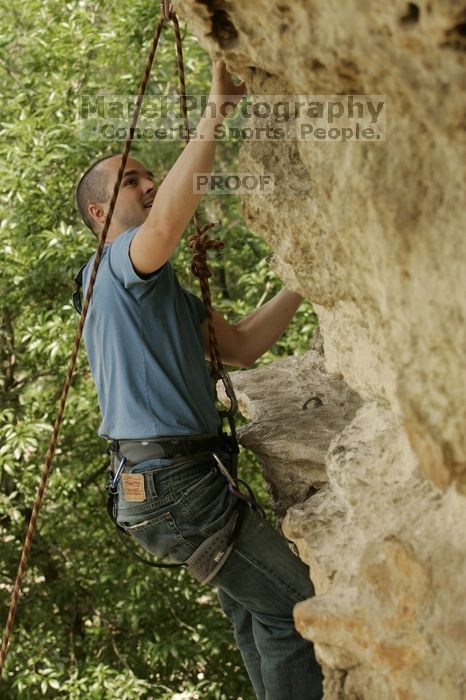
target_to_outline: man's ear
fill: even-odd
[[[95,203],[91,203],[88,207],[88,211],[90,215],[95,222],[100,224],[104,224],[106,216],[106,213],[101,204]]]

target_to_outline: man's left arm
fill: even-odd
[[[271,347],[282,336],[302,301],[302,297],[296,293],[283,289],[274,297],[262,306],[256,309],[237,323],[232,325],[219,313],[214,310],[213,316],[215,331],[219,347],[220,354],[225,364],[241,367],[249,367]],[[207,321],[203,321],[202,328],[204,346],[208,354],[208,332]]]

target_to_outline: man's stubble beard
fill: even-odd
[[[125,230],[139,226],[146,220],[149,213],[151,209],[147,209],[140,212],[130,214],[125,212],[119,219],[119,224],[124,227],[124,231]]]

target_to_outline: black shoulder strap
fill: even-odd
[[[82,299],[81,294],[83,283],[83,271],[87,264],[86,262],[79,270],[74,279],[76,286],[74,293],[73,291],[72,300],[73,304],[78,314],[82,314]]]

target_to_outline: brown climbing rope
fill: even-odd
[[[92,296],[96,277],[118,194],[134,136],[139,114],[155,55],[162,28],[165,22],[172,21],[174,26],[180,83],[180,97],[185,126],[184,140],[189,142],[189,127],[186,104],[186,95],[181,37],[178,20],[169,0],[161,0],[161,17],[156,25],[144,71],[139,87],[138,94],[123,150],[121,162],[110,202],[109,209],[100,238],[90,279],[74,341],[50,441],[42,467],[40,481],[35,498],[11,597],[11,601],[0,651],[0,679],[3,672],[11,634],[13,627],[26,566],[37,522],[63,419],[66,402],[74,372],[85,321]],[[222,379],[231,403],[230,409],[226,413],[230,419],[236,408],[234,393],[231,383],[224,371],[214,331],[210,291],[208,279],[211,275],[207,262],[207,249],[222,249],[224,242],[210,240],[207,232],[213,225],[211,223],[201,228],[197,211],[193,217],[195,232],[189,239],[189,244],[193,250],[192,271],[199,279],[208,322],[211,371],[214,380]]]
[[[211,373],[215,382],[223,378],[224,371],[215,334],[210,291],[208,280],[212,275],[207,262],[207,250],[212,249],[221,250],[224,246],[223,242],[210,239],[207,231],[213,227],[213,222],[201,227],[197,210],[193,216],[195,233],[187,239],[193,253],[193,257],[191,267],[192,273],[199,278],[202,296],[206,311],[209,335],[209,354],[211,365]],[[186,100],[186,91],[184,65],[181,35],[176,13],[171,12],[170,16],[173,21],[176,45],[180,90],[180,103],[184,121],[184,139],[187,144],[189,140],[189,124]]]

